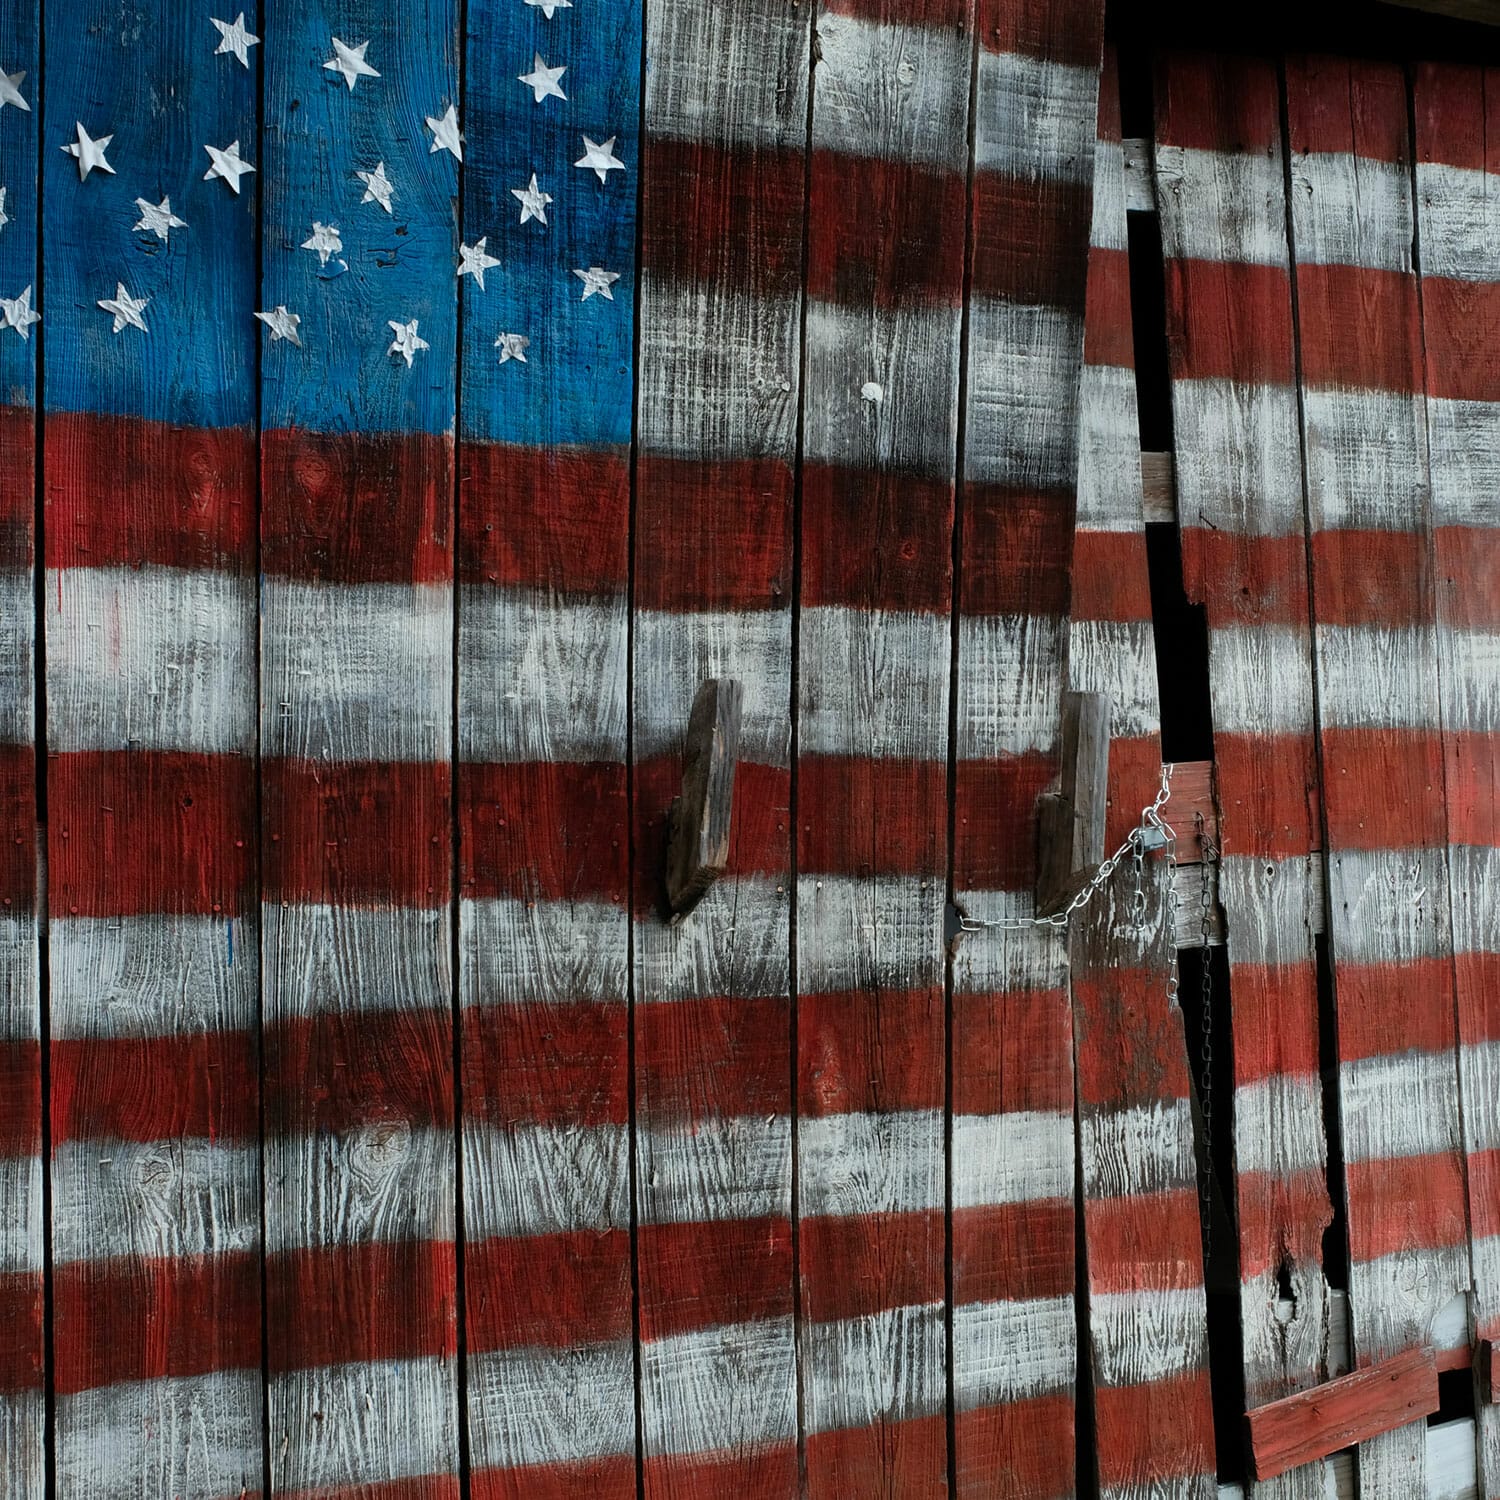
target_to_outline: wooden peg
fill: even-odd
[[[1063,910],[1096,873],[1105,856],[1105,825],[1111,701],[1107,693],[1068,692],[1063,698],[1059,791],[1038,798],[1038,846],[1035,915],[1048,917]]]
[[[674,924],[691,912],[724,871],[728,858],[734,783],[740,733],[743,689],[738,679],[705,679],[696,693],[689,723],[681,794],[670,808],[666,882],[667,900]]]

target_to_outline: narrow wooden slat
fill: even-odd
[[[634,1015],[641,1409],[645,1493],[649,1500],[682,1500],[727,1491],[750,1497],[792,1496],[798,1487],[793,1308],[789,940],[792,497],[799,373],[810,14],[767,0],[726,7],[708,0],[647,8],[642,159],[633,655]],[[729,869],[687,922],[665,922],[661,886],[668,806],[680,786],[683,737],[698,683],[716,675],[743,682],[744,700]]]
[[[1321,861],[1306,550],[1277,75],[1267,62],[1168,55],[1156,70],[1156,177],[1166,274],[1175,440],[1186,588],[1204,606],[1209,632],[1209,682],[1220,806],[1218,896],[1227,929],[1235,1084],[1235,1181],[1246,1402],[1252,1408],[1324,1379],[1328,1289],[1322,1270],[1323,1235],[1333,1215],[1326,1182],[1315,935],[1322,927]],[[1321,1473],[1313,1469],[1254,1487],[1257,1494],[1303,1500],[1320,1495]]]
[[[197,25],[166,3],[146,5],[129,29],[107,5],[78,2],[50,8],[46,20],[43,260],[49,283],[45,409],[48,826],[55,1460],[58,1492],[85,1497],[233,1494],[260,1489],[262,1471],[255,788],[254,198],[205,179],[204,131],[215,147],[257,136],[256,77],[231,57],[216,57]],[[61,150],[81,128],[105,145],[107,168]],[[141,79],[162,80],[155,109],[141,110]]]
[[[457,103],[456,14],[451,0],[351,3],[337,18],[278,0],[264,15],[265,133],[257,166],[266,213],[261,310],[296,314],[299,342],[262,330],[261,696],[268,1344],[272,1488],[281,1495],[348,1493],[435,1497],[457,1495],[454,1046],[450,964],[453,830],[451,803],[456,162],[441,124]],[[393,189],[390,214],[364,178],[380,167]]]
[[[5,327],[0,327],[0,614],[0,1205],[0,1407],[0,1493],[23,1495],[43,1493],[45,1463],[43,1284],[44,1240],[41,1038],[39,999],[34,590],[35,530],[36,355],[42,333],[25,315],[39,304],[37,239],[38,63],[38,8],[34,0],[8,0],[0,9],[0,33],[5,39],[0,67],[8,78],[21,73],[17,88],[26,105],[0,106],[0,156],[6,163],[6,233],[0,236],[0,297],[4,298]]]
[[[1287,63],[1293,241],[1311,540],[1314,633],[1350,1256],[1350,1303],[1357,1366],[1427,1343],[1435,1317],[1469,1285],[1467,1204],[1460,1127],[1431,527],[1418,292],[1410,261],[1414,227],[1405,82],[1398,68],[1299,57]],[[1370,1500],[1428,1494],[1420,1423],[1362,1444],[1359,1459],[1361,1494]]]
[[[513,0],[470,0],[467,10],[463,239],[500,263],[465,278],[460,431],[459,769],[465,1260],[471,1494],[478,1500],[586,1494],[597,1500],[635,1500],[637,1443],[631,1293],[628,1022],[627,587],[641,32],[640,5],[545,10]],[[624,173],[579,169],[583,136],[613,141]],[[562,98],[523,86],[537,56],[561,74]],[[609,296],[589,295],[574,271],[596,265],[618,276]],[[527,191],[535,172],[544,218],[527,217],[515,190]]]

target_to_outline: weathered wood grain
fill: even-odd
[[[261,330],[261,704],[268,1364],[272,1484],[275,1492],[457,1495],[455,1161],[450,762],[453,727],[453,442],[456,320],[455,161],[422,122],[457,104],[456,11],[446,0],[343,6],[337,16],[277,1],[264,10],[265,127],[258,166],[265,213],[261,302],[298,314],[300,345]],[[375,72],[351,80],[327,68],[335,35]],[[395,190],[388,215],[356,174],[380,163]],[[399,326],[415,327],[410,362],[392,347]]]
[[[683,788],[669,811],[666,887],[667,904],[679,921],[695,907],[727,867],[743,696],[742,684],[733,679],[711,679],[700,685],[694,700],[684,748]]]

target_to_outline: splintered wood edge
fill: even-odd
[[[734,783],[742,715],[743,687],[736,678],[705,679],[695,694],[686,740],[681,795],[671,805],[665,881],[668,905],[677,922],[698,904],[727,867]]]

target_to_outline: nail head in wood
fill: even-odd
[[[727,865],[743,696],[742,683],[732,678],[705,679],[696,693],[688,727],[681,794],[670,808],[666,885],[667,903],[676,923],[701,901]]]
[[[1105,856],[1105,827],[1111,702],[1108,694],[1069,692],[1063,700],[1059,789],[1038,798],[1038,848],[1036,916],[1049,916],[1063,910],[1097,871]]]

